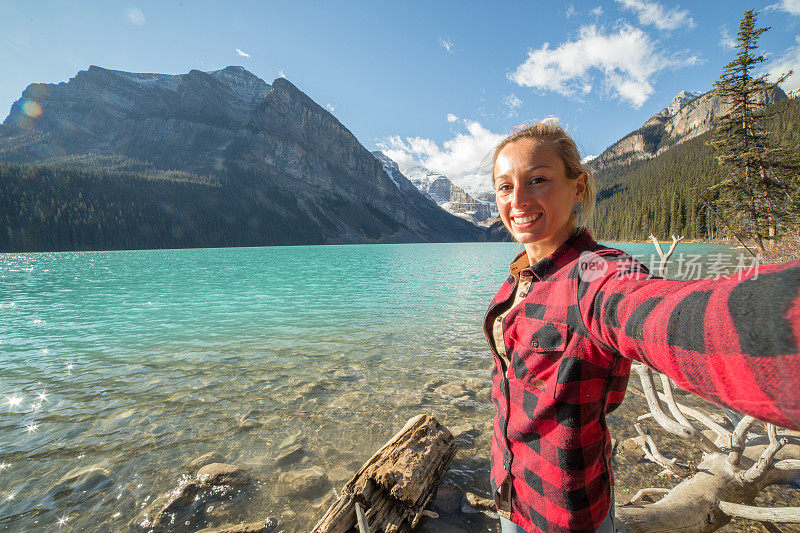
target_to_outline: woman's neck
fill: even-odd
[[[547,242],[524,243],[524,247],[530,264],[532,266],[553,253],[572,236],[580,229],[570,225],[552,239]]]

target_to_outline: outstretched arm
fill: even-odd
[[[625,357],[640,361],[669,376],[680,386],[715,402],[780,426],[800,429],[800,261],[783,265],[767,265],[715,280],[679,281],[652,278],[643,267],[630,257],[600,252],[605,270],[594,265],[594,275],[581,276],[578,288],[581,314],[588,329],[596,339]]]

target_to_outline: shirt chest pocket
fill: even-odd
[[[558,370],[569,340],[569,331],[566,324],[550,320],[531,318],[523,315],[516,317],[510,326],[508,333],[510,348],[509,356],[510,361],[509,378],[518,380],[524,388],[538,395],[545,394],[555,397],[558,393]]]

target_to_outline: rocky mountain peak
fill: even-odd
[[[624,164],[638,160],[647,160],[678,144],[702,134],[714,128],[722,117],[729,113],[732,106],[721,98],[715,90],[704,93],[683,90],[674,98],[669,107],[664,109],[652,117],[638,129],[628,134],[608,148],[589,164],[595,171],[611,165]],[[787,97],[783,90],[777,87],[757,94],[756,99],[765,105],[770,105]]]
[[[669,116],[673,116],[678,113],[678,111],[690,102],[703,94],[701,91],[690,91],[682,90],[674,97],[667,109]]]
[[[262,101],[269,91],[270,85],[241,66],[229,66],[224,69],[208,72],[211,76],[224,83],[240,95],[244,99],[248,99],[252,101]]]

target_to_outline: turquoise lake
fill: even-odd
[[[308,531],[330,503],[335,493],[372,453],[416,413],[432,413],[449,428],[469,429],[448,479],[466,489],[486,493],[492,407],[487,395],[491,359],[479,325],[489,301],[507,274],[507,266],[518,248],[512,243],[462,243],[450,244],[360,245],[18,254],[0,254],[0,529],[11,531],[70,530],[130,531],[155,498],[175,488],[189,473],[189,462],[210,451],[246,469],[255,482],[243,495],[205,511],[202,527],[273,517],[285,531]],[[702,276],[734,270],[740,253],[727,246],[680,243],[676,253],[698,257]],[[301,489],[288,482],[287,472],[317,467],[327,472],[322,487]],[[457,511],[439,519],[476,532],[496,527],[490,519]],[[617,245],[649,264],[654,249],[651,243]],[[296,464],[277,466],[276,461],[287,444],[304,448]],[[441,384],[455,384],[455,393],[448,395]],[[176,523],[175,530],[201,527]]]

